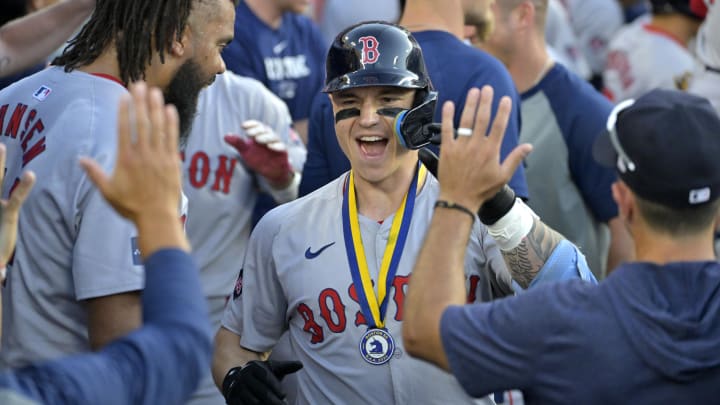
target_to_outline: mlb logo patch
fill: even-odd
[[[133,265],[143,265],[142,261],[141,252],[139,248],[137,237],[132,237],[131,240],[131,249],[132,259]]]
[[[44,85],[39,88],[33,93],[33,97],[39,101],[43,101],[48,98],[52,91],[52,89]]]

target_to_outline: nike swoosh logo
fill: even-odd
[[[317,257],[325,250],[335,244],[335,242],[333,242],[326,245],[325,245],[315,252],[311,252],[311,247],[308,247],[306,251],[305,252],[305,257],[308,259],[313,259]]]
[[[275,54],[279,54],[280,53],[286,48],[288,44],[287,41],[281,41],[281,42],[277,44],[273,47],[273,51]]]

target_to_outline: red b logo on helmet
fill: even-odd
[[[362,58],[361,62],[364,64],[373,64],[377,62],[379,58],[380,54],[378,47],[379,44],[377,40],[374,36],[365,36],[359,38],[359,42],[362,43]]]

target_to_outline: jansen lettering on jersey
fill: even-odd
[[[43,121],[37,115],[37,110],[33,109],[28,110],[28,106],[19,102],[10,113],[10,104],[0,105],[0,134],[11,139],[19,139],[22,152],[23,150],[22,165],[24,167],[40,154],[46,150],[45,137],[40,137],[45,128]]]

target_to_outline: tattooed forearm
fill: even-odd
[[[532,281],[543,266],[563,237],[558,233],[536,218],[529,233],[516,248],[502,253],[505,260],[515,281],[519,283],[523,288],[527,288]]]

